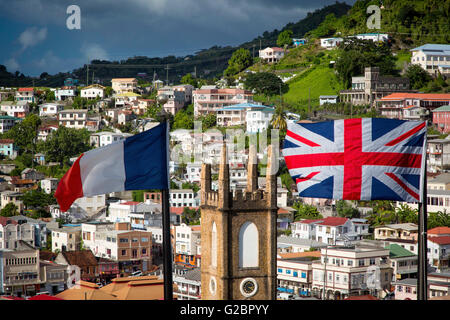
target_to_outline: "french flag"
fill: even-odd
[[[169,159],[168,136],[168,124],[164,122],[151,129],[103,147],[97,148],[81,154],[72,166],[66,173],[58,184],[55,196],[62,212],[66,212],[77,198],[130,190],[159,189],[168,189],[169,185],[168,163]]]

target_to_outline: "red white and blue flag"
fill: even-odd
[[[307,197],[352,200],[391,200],[411,202],[420,202],[426,156],[426,121],[408,121],[392,119],[370,118],[329,121],[314,123],[288,123],[286,136],[282,152],[288,169],[296,184],[300,197]]]

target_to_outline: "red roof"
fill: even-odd
[[[8,300],[25,300],[25,299],[20,297],[14,296],[1,296],[1,299]]]
[[[371,295],[364,295],[360,296],[351,296],[347,298],[343,299],[346,300],[380,300],[375,297]]]
[[[297,222],[300,222],[298,223],[306,224],[310,224],[316,222],[322,221],[324,219],[305,219]]]
[[[430,94],[422,93],[407,93],[399,92],[397,93],[393,93],[382,98],[381,99],[382,101],[389,100],[401,100],[409,98],[415,99],[430,100],[449,100],[450,102],[450,94],[438,94],[428,93]]]
[[[14,143],[14,139],[0,139],[0,144],[7,144]]]
[[[30,298],[27,300],[63,300],[63,299],[48,295],[44,294],[40,294],[42,295],[37,295]]]
[[[170,213],[180,215],[183,213],[185,207],[170,207]],[[187,207],[190,209],[196,210],[199,208],[197,207]]]
[[[443,234],[450,234],[450,228],[448,227],[436,227],[427,231],[428,234],[432,234],[436,235]]]
[[[328,217],[324,219],[323,218],[323,222],[318,223],[319,225],[332,226],[339,226],[345,224],[348,220],[348,218],[340,217]]]
[[[4,225],[9,224],[13,224],[17,225],[17,221],[11,219],[7,217],[0,216],[0,225],[6,226]]]
[[[441,245],[445,245],[450,244],[450,236],[441,236],[437,237],[428,237],[428,240],[437,244]]]
[[[18,90],[19,92],[34,91],[34,89],[32,88],[19,88]]]
[[[141,203],[139,202],[133,201],[129,201],[127,202],[121,203],[121,205],[136,205]]]

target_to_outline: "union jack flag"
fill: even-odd
[[[298,188],[299,196],[305,197],[352,200],[391,200],[411,202],[417,202],[421,201],[422,176],[424,172],[426,157],[426,121],[408,121],[392,119],[370,118],[328,121],[315,123],[288,123],[286,136],[282,152],[288,169]]]

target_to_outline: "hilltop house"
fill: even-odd
[[[283,58],[285,53],[283,48],[276,47],[268,47],[262,50],[259,50],[259,57],[264,61],[268,63],[273,63],[278,62]]]
[[[426,44],[421,46],[414,48],[410,50],[412,52],[411,63],[419,65],[423,69],[429,73],[433,75],[441,74],[446,75],[450,74],[450,44]]]
[[[15,94],[15,101],[17,102],[21,101],[25,101],[30,103],[34,103],[36,99],[35,96],[35,92],[33,88],[18,88],[18,89]]]

